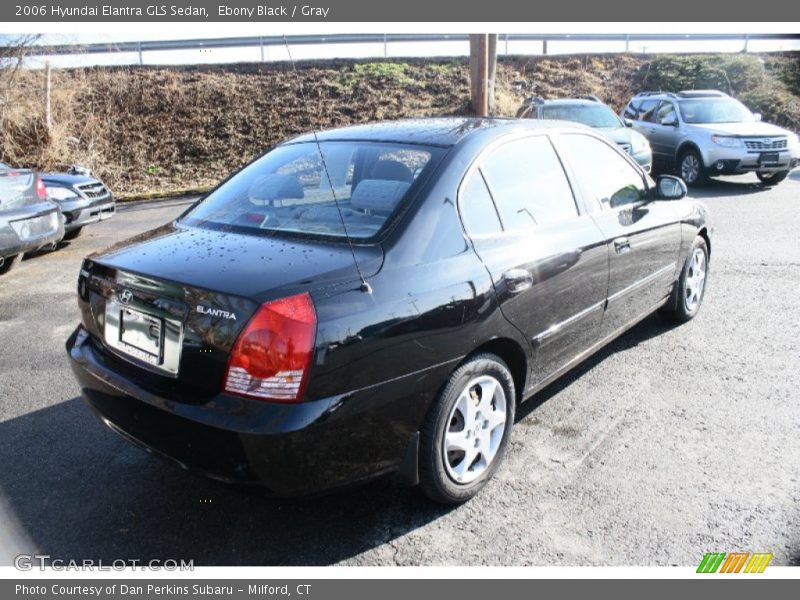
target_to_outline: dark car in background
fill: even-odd
[[[48,197],[58,204],[65,218],[65,239],[73,239],[79,236],[84,226],[113,217],[116,211],[116,204],[113,196],[105,184],[94,176],[85,168],[73,166],[67,173],[44,173],[40,176],[46,187]]]
[[[0,275],[8,272],[24,254],[55,246],[64,236],[64,227],[63,218],[57,205],[48,199],[44,184],[36,172],[26,169],[15,169],[0,162]]]
[[[189,469],[223,481],[260,484],[276,495],[297,494],[347,485],[392,472],[440,502],[460,502],[476,494],[502,463],[518,404],[657,309],[678,322],[695,317],[703,299],[711,242],[707,210],[701,202],[683,198],[687,189],[679,178],[664,175],[655,183],[619,146],[590,129],[565,122],[456,118],[390,122],[326,131],[288,141],[244,167],[173,222],[85,258],[77,284],[82,321],[66,342],[70,362],[88,403],[106,425],[131,442]]]
[[[650,172],[652,165],[652,154],[650,144],[644,136],[631,128],[631,122],[619,118],[610,107],[603,103],[595,96],[584,96],[579,98],[556,99],[546,100],[540,97],[528,98],[516,114],[518,118],[550,119],[577,122],[596,129],[600,133],[604,135],[633,157],[645,171]]]

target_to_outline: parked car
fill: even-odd
[[[518,118],[552,119],[578,122],[593,128],[607,137],[632,156],[648,173],[652,165],[652,155],[650,145],[646,138],[631,128],[631,122],[622,120],[611,108],[603,103],[595,96],[584,96],[579,98],[546,100],[540,97],[528,98],[516,114]]]
[[[663,170],[676,169],[688,185],[701,184],[710,176],[754,172],[763,184],[770,186],[782,182],[800,161],[800,145],[797,134],[771,124],[760,122],[762,116],[753,113],[739,101],[718,90],[693,90],[675,93],[665,92],[641,92],[628,103],[622,114],[624,118],[632,120],[634,128],[650,141],[656,165]]]
[[[49,247],[54,247],[64,236],[64,225],[63,218],[56,204],[47,199],[44,184],[36,173],[27,169],[15,169],[0,162],[0,274],[6,274],[25,253],[30,253]]]
[[[679,322],[694,318],[702,302],[711,247],[709,217],[704,204],[684,198],[686,187],[678,177],[662,176],[656,184],[620,147],[587,127],[548,121],[456,118],[400,121],[324,131],[285,142],[236,173],[171,223],[86,258],[77,283],[82,321],[65,345],[87,403],[106,425],[123,437],[181,466],[225,481],[259,483],[276,495],[298,494],[351,484],[392,472],[439,502],[460,502],[474,495],[496,472],[507,446],[518,404],[657,309]]]
[[[47,190],[48,197],[58,203],[65,218],[66,239],[73,239],[79,236],[84,226],[110,218],[115,214],[116,204],[112,194],[103,182],[92,176],[89,170],[83,167],[73,166],[67,173],[45,173],[41,175]]]

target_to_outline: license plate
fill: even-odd
[[[759,164],[764,164],[779,163],[779,152],[767,152],[765,153],[761,153],[759,157]]]
[[[170,317],[153,314],[119,302],[114,297],[106,300],[105,315],[104,337],[106,345],[113,349],[123,357],[130,357],[153,367],[159,372],[164,372],[172,376],[177,376],[182,344],[182,329],[179,321]]]
[[[163,346],[163,321],[158,318],[127,307],[121,310],[119,335],[120,341],[150,355],[155,359],[160,359]]]

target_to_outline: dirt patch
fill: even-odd
[[[23,71],[5,96],[0,127],[0,154],[5,161],[44,170],[65,168],[74,163],[84,164],[100,175],[121,198],[211,187],[232,171],[281,140],[311,130],[380,120],[468,113],[468,66],[463,58],[446,60],[320,61],[298,64],[298,73],[308,101],[304,104],[297,81],[288,64],[279,63],[184,67],[110,67],[53,71],[52,80],[52,132],[44,127],[43,72]],[[760,56],[750,55],[634,56],[625,54],[546,57],[502,57],[498,65],[496,113],[511,117],[526,95],[558,97],[594,93],[618,111],[636,90],[717,87],[733,91],[770,121],[800,129],[800,104],[797,87],[800,53]]]

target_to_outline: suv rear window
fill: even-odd
[[[291,144],[278,147],[246,167],[210,194],[184,217],[183,222],[189,225],[250,233],[276,234],[281,233],[328,238],[341,238],[345,236],[343,221],[351,238],[363,241],[375,237],[400,210],[412,193],[420,176],[435,166],[442,154],[443,149],[401,144],[361,142],[322,142],[319,147],[314,143]]]

